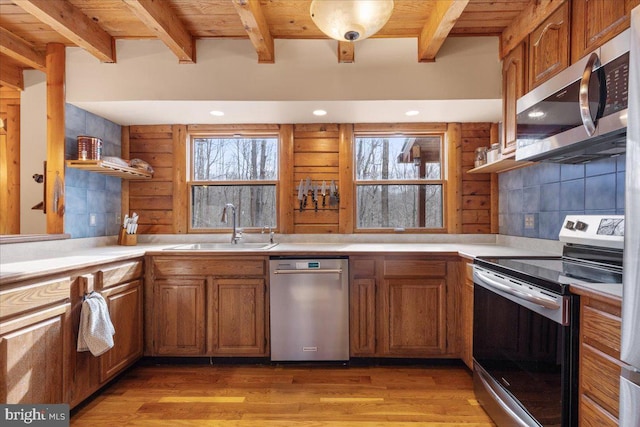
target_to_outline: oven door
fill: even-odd
[[[522,281],[497,274],[476,265],[474,269],[474,329],[473,333],[474,387],[478,400],[498,426],[570,426],[575,416],[575,395],[576,380],[575,363],[576,335],[572,333],[572,320],[570,315],[571,297],[558,295]]]

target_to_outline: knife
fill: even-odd
[[[326,195],[326,181],[323,180],[322,184],[321,193],[323,199],[322,202],[322,207],[325,207],[326,203],[325,197]]]
[[[330,206],[334,206],[335,204],[335,194],[334,196],[335,190],[335,184],[333,180],[332,179],[330,183],[329,198],[329,204]]]
[[[299,209],[301,213],[303,210],[304,205],[303,204],[303,181],[301,178],[299,186],[298,191]]]
[[[318,209],[318,195],[319,189],[317,184],[313,184],[314,203],[315,210],[317,213]]]

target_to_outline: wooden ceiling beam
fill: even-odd
[[[161,39],[178,58],[180,63],[195,63],[195,42],[193,37],[176,15],[168,2],[159,0],[123,0],[138,18]]]
[[[232,0],[233,4],[252,43],[258,55],[258,63],[275,63],[274,42],[270,32],[269,27],[262,11],[260,4],[260,0]]]
[[[353,63],[355,60],[355,44],[352,42],[348,42],[338,41],[338,63]]]
[[[116,62],[114,39],[97,23],[84,14],[76,7],[65,0],[12,0],[15,4],[78,46],[83,48],[103,62],[112,63]]]
[[[500,38],[500,59],[502,59],[521,42],[566,0],[531,0],[522,12],[504,29]]]
[[[27,66],[42,71],[46,73],[45,54],[37,51],[27,42],[4,28],[0,28],[0,53],[4,54]]]
[[[441,47],[470,0],[442,0],[433,2],[433,9],[421,31],[418,40],[418,58],[419,62],[431,62],[435,61],[436,56]]]
[[[14,89],[22,91],[24,90],[24,83],[23,72],[22,68],[15,66],[7,64],[7,61],[0,61],[0,86],[5,86]]]

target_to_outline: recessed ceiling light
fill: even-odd
[[[407,116],[415,116],[419,114],[419,111],[415,110],[408,110],[410,111],[406,111],[405,114]]]
[[[529,113],[528,112],[528,117],[533,118],[539,118],[545,116],[545,114],[543,111],[539,111],[539,110],[537,111],[533,111]]]
[[[318,109],[316,110],[314,110],[313,113],[316,116],[324,116],[328,113],[327,112],[326,110]]]
[[[224,112],[222,111],[217,110],[213,110],[209,112],[211,113],[210,114],[214,116],[219,117],[224,116]]]

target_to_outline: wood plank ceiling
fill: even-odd
[[[176,56],[180,63],[197,63],[195,39],[223,38],[246,39],[253,44],[259,62],[270,63],[277,61],[277,54],[274,49],[274,39],[324,39],[328,38],[314,25],[309,13],[311,0],[0,0],[0,85],[22,89],[21,70],[34,68],[44,70],[44,54],[47,43],[60,43],[65,45],[82,47],[103,62],[117,62],[115,39],[161,39]],[[418,45],[418,60],[424,62],[436,61],[438,51],[448,36],[501,36],[510,26],[521,21],[527,10],[541,3],[552,3],[557,0],[395,0],[394,11],[388,23],[373,37],[384,38],[416,38]],[[353,62],[357,51],[357,43],[336,42],[338,61]]]

